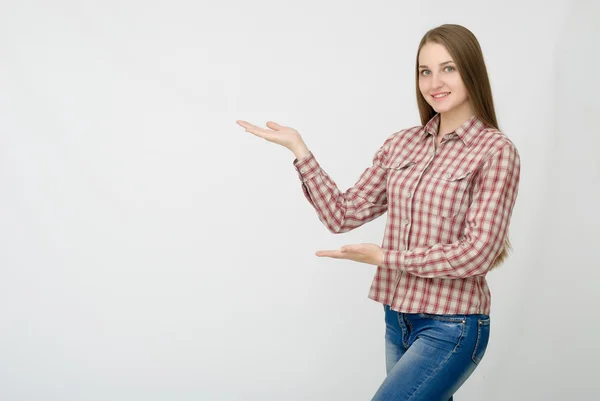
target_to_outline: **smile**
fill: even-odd
[[[432,95],[432,98],[434,102],[443,102],[450,93],[451,92],[446,92],[448,93],[444,93],[436,95]]]

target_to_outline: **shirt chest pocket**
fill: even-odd
[[[424,174],[420,188],[417,192],[415,200],[421,203],[421,207],[427,212],[431,214],[447,218],[451,218],[459,214],[467,211],[469,204],[469,189],[471,178],[471,172],[463,169],[451,168],[437,170],[430,174]]]
[[[410,173],[416,163],[415,161],[409,159],[405,159],[396,157],[391,159],[384,164],[384,168],[386,169],[388,187],[388,193],[393,195],[400,190],[403,185],[406,178]]]
[[[414,170],[416,162],[410,159],[398,157],[393,157],[382,166],[386,169],[387,179],[387,189],[388,199],[397,199],[401,198],[402,190],[406,185],[407,178]]]

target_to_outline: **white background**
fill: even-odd
[[[297,128],[323,167],[343,191],[353,185],[386,138],[394,132],[420,123],[415,100],[414,65],[418,43],[427,30],[444,23],[459,23],[473,31],[481,43],[491,80],[500,128],[516,143],[522,159],[522,179],[510,231],[514,251],[506,264],[487,275],[493,296],[491,340],[482,364],[455,396],[455,401],[591,400],[597,397],[599,306],[599,108],[598,1],[439,2],[253,1],[81,1],[3,0],[0,6],[0,393],[1,401],[176,400],[369,400],[385,377],[383,308],[367,298],[375,266],[316,257],[313,252],[359,242],[381,243],[386,215],[352,232],[337,236],[326,230],[303,195],[290,151],[246,133],[234,120],[243,119],[262,126],[269,120]]]

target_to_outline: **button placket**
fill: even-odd
[[[414,191],[416,191],[421,180],[424,172],[427,170],[434,159],[437,153],[436,154],[435,140],[435,136],[432,136],[432,145],[431,158],[425,167],[420,173],[416,183],[413,188]],[[403,252],[408,250],[408,242],[410,230],[411,226],[409,225],[410,221],[406,218],[404,221],[407,227],[405,231],[404,243],[402,247]],[[412,200],[411,202],[407,202],[408,206],[407,216],[412,217]],[[410,192],[408,193],[406,198],[411,198]]]

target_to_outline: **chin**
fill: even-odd
[[[453,109],[455,107],[452,105],[432,105],[432,107],[436,113],[445,113]]]
[[[440,107],[437,105],[431,105],[431,106],[436,113],[443,113],[449,110],[448,109],[447,107]]]

